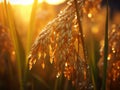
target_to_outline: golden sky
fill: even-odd
[[[5,1],[10,1],[11,4],[17,4],[26,5],[31,4],[35,1],[33,0],[7,0]],[[66,0],[38,0],[39,2],[40,3],[44,1],[45,1],[50,4],[59,4],[65,1]],[[0,2],[4,1],[5,0],[0,0]]]

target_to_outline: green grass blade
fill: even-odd
[[[104,60],[103,73],[103,77],[102,86],[102,90],[106,90],[106,84],[107,70],[107,64],[108,50],[108,0],[107,1],[107,7],[106,12],[107,10],[106,16],[106,20],[105,31],[105,35],[104,44],[105,42],[104,49]]]
[[[45,83],[45,80],[39,76],[35,74],[32,74],[32,77],[38,81],[38,82],[43,84],[46,88],[50,89],[50,87],[47,83],[46,81]]]
[[[34,32],[35,26],[35,16],[38,3],[38,0],[34,0],[34,2],[32,8],[30,20],[28,32],[27,39],[27,53],[28,53],[31,47],[33,39]]]
[[[98,52],[96,52],[97,49],[96,49],[98,45],[97,45],[97,43],[94,36],[93,35],[90,29],[88,33],[90,34],[86,36],[86,46],[87,46],[87,52],[88,52],[88,59],[89,60],[88,62],[90,67],[90,71],[92,71],[90,72],[92,77],[92,81],[94,86],[94,90],[97,90],[97,89],[99,85],[98,85],[98,80],[99,78],[98,78],[98,67],[97,67],[97,60],[98,58],[96,56],[98,56]],[[99,90],[99,89],[98,90]]]
[[[26,52],[26,56],[25,69],[25,74],[26,74],[28,73],[26,72],[28,68],[28,60],[27,55],[28,55],[32,44],[33,38],[35,27],[35,16],[38,2],[38,0],[34,0],[34,2],[32,8],[30,20],[29,27],[27,35],[27,43]],[[25,75],[25,76],[26,76],[27,75]]]
[[[20,90],[23,90],[23,80],[22,76],[23,78],[22,73],[22,62],[25,61],[25,54],[22,44],[20,40],[20,38],[17,32],[15,23],[14,19],[14,15],[12,11],[12,8],[9,2],[7,5],[6,0],[4,0],[4,3],[7,16],[8,22],[9,31],[13,42],[14,47],[16,54],[17,65],[18,75],[20,87]]]
[[[35,19],[36,11],[38,3],[38,0],[34,0],[34,2],[32,6],[32,9],[30,19],[29,26],[27,34],[27,41],[26,54],[25,67],[24,71],[25,69],[24,74],[24,80],[26,83],[28,72],[28,58],[27,58],[32,44],[33,38],[35,27]]]
[[[5,22],[4,17],[5,17],[4,13],[4,9],[3,2],[1,2],[0,5],[0,25],[1,23],[4,27],[5,26]]]
[[[74,0],[74,2],[76,10],[77,20],[79,27],[79,32],[81,35],[80,39],[81,38],[82,45],[83,47],[84,59],[87,60],[86,55],[87,57],[85,47],[84,37],[83,30],[80,19],[82,19],[80,17],[78,5],[77,0]],[[79,45],[79,40],[78,41],[78,47]],[[79,46],[78,48],[78,53],[79,51]],[[79,39],[79,37],[77,38]]]
[[[81,42],[83,47],[84,58],[85,60],[88,60],[88,57],[89,57],[89,59],[92,61],[89,63],[92,70],[91,70],[92,71],[92,79],[93,79],[93,84],[94,84],[94,90],[96,89],[96,82],[97,82],[97,72],[96,71],[98,70],[96,69],[97,66],[96,67],[95,58],[94,58],[94,49],[93,49],[94,47],[93,47],[93,42],[90,42],[91,47],[90,47],[91,49],[90,50],[91,50],[91,52],[88,52],[86,51],[86,45],[85,45],[85,41],[84,41],[84,34],[83,34],[83,29],[81,24],[81,21],[80,21],[79,8],[78,8],[78,3],[77,3],[77,0],[74,0],[74,3],[75,3],[76,13],[77,14],[77,21],[78,21],[78,25],[79,25],[79,32],[81,34],[81,37],[80,38],[81,38]],[[78,46],[79,46],[79,42],[78,42]],[[78,52],[79,52],[79,48],[78,48]],[[88,55],[90,55],[90,57]],[[79,41],[79,40],[78,40]],[[90,40],[91,41],[91,40]],[[88,56],[88,57],[87,56]]]

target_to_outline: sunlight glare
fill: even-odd
[[[28,5],[33,4],[34,0],[8,0],[11,4],[15,4],[24,5]],[[66,0],[38,0],[39,3],[42,3],[44,1],[49,4],[57,5],[64,2]],[[3,2],[3,0],[0,0],[0,2]]]
[[[39,3],[41,3],[45,0],[38,0]]]
[[[15,4],[26,5],[32,4],[34,1],[35,0],[10,0],[9,1],[11,4]]]
[[[49,4],[54,4],[55,5],[56,4],[57,5],[64,2],[66,0],[47,0],[45,1]]]

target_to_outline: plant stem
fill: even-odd
[[[108,0],[107,0],[107,4],[106,13],[106,20],[105,31],[105,35],[104,44],[105,42],[104,49],[104,61],[103,74],[103,79],[102,86],[102,90],[106,90],[106,84],[107,70],[107,64],[108,50]]]
[[[76,11],[78,24],[79,26],[79,31],[81,35],[81,39],[82,43],[84,56],[84,57],[86,61],[86,58],[87,54],[86,56],[85,44],[84,45],[85,41],[84,43],[83,31],[80,19],[79,10],[77,2],[77,0],[74,0]],[[78,53],[79,51],[79,34],[78,36]]]

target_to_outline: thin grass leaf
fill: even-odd
[[[35,25],[34,27],[35,23],[35,15],[37,7],[38,1],[39,0],[34,0],[34,2],[32,8],[30,20],[29,27],[27,35],[27,45],[26,50],[27,48],[26,53],[27,56],[28,54],[32,44],[34,32]],[[26,55],[25,69],[25,77],[26,75],[27,72],[26,72],[28,68],[28,59]]]
[[[82,46],[83,46],[84,59],[85,58],[85,60],[88,60],[86,58],[87,55],[86,55],[86,50],[85,50],[85,42],[84,42],[84,37],[83,37],[84,35],[83,35],[83,29],[82,29],[82,25],[81,26],[80,15],[79,15],[79,8],[78,8],[77,0],[74,0],[74,3],[75,3],[76,13],[77,14],[77,21],[78,21],[78,25],[79,25],[79,32],[81,35]],[[79,47],[78,47],[78,52],[79,52]],[[79,44],[79,42],[78,43]],[[78,40],[79,41],[79,40]],[[78,45],[79,46],[79,45]]]
[[[58,86],[59,79],[56,79],[54,87],[54,90],[57,90]]]
[[[23,90],[23,80],[22,76],[23,78],[22,73],[22,68],[25,68],[21,65],[25,62],[22,61],[25,61],[25,54],[22,44],[20,40],[20,38],[17,32],[15,23],[14,19],[13,15],[14,17],[13,11],[12,13],[12,8],[9,2],[7,5],[6,0],[4,0],[4,3],[6,11],[8,21],[9,29],[13,43],[15,50],[16,54],[17,66],[18,73],[20,88],[20,90]]]
[[[96,88],[98,88],[98,71],[96,58],[95,47],[95,43],[93,35],[91,31],[90,29],[89,34],[89,36],[87,38],[86,44],[87,42],[86,46],[87,44],[88,58],[89,62],[88,60],[91,71],[92,81],[94,86],[94,90],[100,90]]]
[[[31,46],[33,39],[34,32],[35,24],[35,16],[38,2],[38,0],[34,0],[34,2],[32,8],[30,20],[28,32],[27,39],[28,43],[27,41],[27,53],[28,53],[31,47]]]
[[[43,84],[46,88],[50,89],[50,86],[46,83],[44,79],[43,79],[39,76],[35,74],[32,74],[32,77],[38,81],[38,82]]]
[[[89,39],[87,43],[89,43],[86,45],[90,45],[86,47],[88,47],[88,52],[89,64],[91,68],[92,76],[93,81],[92,79],[93,83],[94,81],[93,85],[94,83],[94,90],[96,90],[96,84],[95,71],[95,65],[94,67],[95,63],[94,54],[94,50],[93,39],[92,41],[93,37],[92,39],[91,35],[90,33]]]
[[[94,61],[95,61],[94,58],[94,50],[90,50],[93,52],[90,53],[86,51],[86,47],[84,39],[83,29],[81,23],[80,19],[81,20],[79,13],[79,10],[77,2],[77,0],[74,0],[76,11],[77,19],[79,27],[79,32],[81,35],[81,41],[83,49],[84,57],[85,61],[88,60],[88,57],[86,56],[91,55],[89,59],[91,60],[91,65],[89,62],[90,66],[91,68],[92,66],[92,70],[90,71],[93,71],[92,75],[91,75],[93,80],[91,81],[93,81],[94,89],[95,90],[96,90],[96,82],[97,76],[96,78],[95,71],[96,71],[95,67],[96,66]],[[91,42],[90,45],[91,45],[91,49],[93,49],[93,42]],[[79,39],[78,41],[78,53],[79,51]],[[78,36],[78,38],[79,38],[79,37]],[[88,53],[89,53],[89,54],[88,55]],[[94,66],[94,65],[95,65],[95,66]]]
[[[103,73],[103,77],[102,86],[102,90],[106,90],[106,84],[107,70],[107,64],[108,50],[108,0],[107,0],[107,4],[106,13],[106,20],[105,31],[105,35],[104,44],[105,42],[104,49],[104,60]]]
[[[56,90],[60,89],[61,83],[62,85],[62,80],[63,76],[62,75],[58,78],[56,78],[54,88],[54,90]]]
[[[4,27],[5,22],[4,17],[5,17],[4,12],[4,7],[3,3],[0,3],[0,18],[1,22],[0,22]]]
[[[24,82],[26,82],[28,73],[28,60],[27,56],[31,47],[33,39],[34,32],[35,28],[35,16],[38,2],[38,0],[34,0],[34,2],[32,6],[31,16],[30,19],[28,31],[27,36],[27,41],[26,54],[25,66],[23,67],[25,67],[24,72]]]
[[[7,53],[6,52],[5,59],[6,63],[8,65],[6,65],[8,70],[7,74],[8,72],[8,78],[10,79],[8,79],[10,83],[9,84],[9,88],[11,89],[15,89],[14,86],[14,73],[12,67],[13,69],[12,64],[10,60],[10,55]]]

